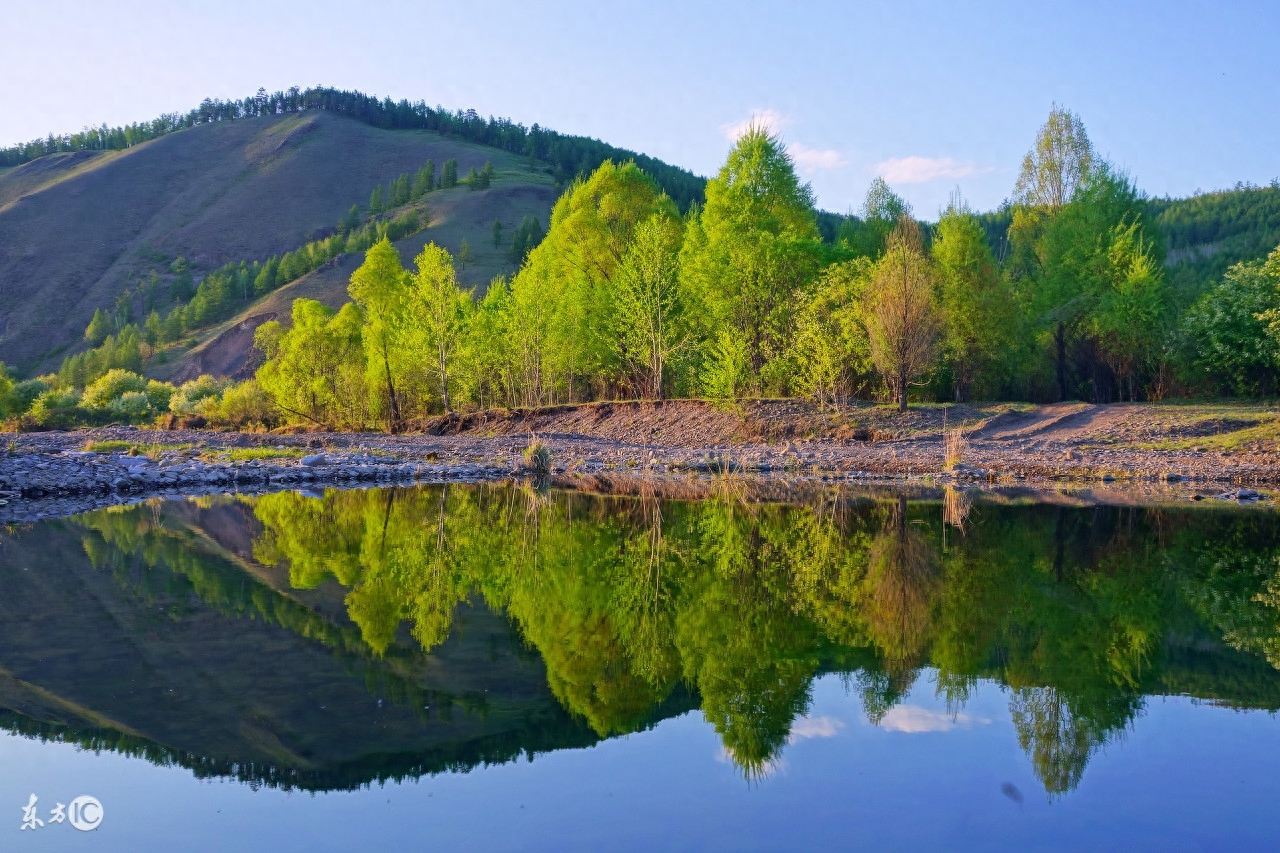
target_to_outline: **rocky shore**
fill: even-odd
[[[656,485],[689,484],[689,495],[726,478],[766,485],[769,495],[791,489],[875,483],[1052,492],[1087,489],[1106,502],[1221,499],[1239,502],[1270,502],[1269,486],[1280,484],[1280,468],[1269,451],[1230,454],[1193,450],[1131,452],[1098,444],[1095,432],[1087,444],[1047,441],[1043,431],[1029,436],[1022,421],[1006,424],[991,421],[970,433],[963,462],[944,463],[942,436],[937,432],[873,441],[833,438],[735,442],[728,444],[666,443],[657,435],[645,442],[607,435],[543,432],[538,437],[551,448],[551,472],[558,484],[593,489],[592,483],[631,481]],[[0,454],[0,523],[29,521],[158,496],[264,492],[291,489],[321,491],[326,488],[486,481],[530,477],[522,457],[532,433],[427,435],[324,433],[293,435],[226,433],[201,430],[148,430],[119,426],[89,430],[17,434]]]

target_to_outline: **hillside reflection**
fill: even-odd
[[[585,742],[572,726],[585,724],[593,738],[634,732],[694,704],[714,727],[728,754],[748,778],[766,774],[785,750],[793,725],[809,708],[811,684],[821,673],[844,672],[872,724],[881,722],[928,668],[949,710],[959,715],[980,679],[1005,685],[1018,742],[1050,795],[1075,789],[1096,752],[1126,734],[1151,694],[1187,694],[1238,707],[1280,708],[1280,536],[1270,515],[1252,512],[1018,506],[860,498],[832,491],[803,506],[750,503],[734,498],[688,503],[494,486],[450,486],[207,500],[200,506],[156,503],[91,513],[73,522],[92,564],[151,601],[196,600],[226,617],[266,621],[357,665],[373,691],[429,720],[444,705],[478,717],[495,712],[492,698],[422,686],[434,655],[459,635],[458,615],[479,610],[500,614],[545,667],[544,682],[568,718],[559,727],[565,746]],[[342,592],[337,612],[306,593],[336,586]],[[225,540],[239,536],[250,559],[234,567]],[[288,583],[256,580],[243,566],[281,573]],[[556,747],[553,734],[526,750]]]

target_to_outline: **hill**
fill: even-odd
[[[492,222],[501,221],[509,235],[526,215],[545,221],[558,191],[544,164],[489,147],[423,130],[385,130],[342,115],[316,110],[249,120],[200,124],[122,150],[55,152],[0,173],[0,359],[26,373],[55,368],[62,355],[76,348],[95,309],[112,309],[123,292],[153,276],[168,279],[175,259],[186,258],[196,277],[227,262],[280,255],[331,231],[352,205],[368,202],[371,189],[424,164],[456,159],[460,175],[491,161],[497,171],[492,188],[478,193],[461,187],[431,194],[431,228],[418,235],[418,246],[430,238],[457,253],[467,238],[476,260],[461,271],[464,282],[478,285],[513,266],[492,244]],[[341,269],[322,270],[291,286],[289,296],[313,295],[334,302]],[[137,317],[149,307],[135,286],[130,313]]]

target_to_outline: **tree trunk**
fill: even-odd
[[[400,414],[399,405],[389,365],[389,361],[384,354],[384,366],[391,408],[391,423],[390,421],[388,432],[394,433],[400,421]]]
[[[903,412],[907,411],[907,376],[900,373],[898,385],[898,411]]]
[[[1056,354],[1056,366],[1058,389],[1058,402],[1064,402],[1067,396],[1066,379],[1066,358],[1065,327],[1063,323],[1058,323],[1055,332]]]

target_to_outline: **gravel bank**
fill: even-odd
[[[700,446],[683,437],[679,444],[609,435],[608,423],[599,428],[604,435],[554,432],[555,421],[544,422],[538,436],[551,447],[558,483],[663,481],[667,483],[710,481],[725,474],[771,486],[768,491],[838,484],[888,482],[1054,491],[1069,485],[1117,495],[1123,492],[1187,499],[1214,497],[1251,501],[1270,498],[1265,486],[1280,484],[1275,452],[1132,451],[1099,444],[1096,431],[1081,432],[1081,409],[1062,411],[1046,407],[1038,414],[990,417],[971,430],[962,463],[944,470],[941,432],[928,430],[872,441],[826,436],[768,441],[746,441]],[[155,496],[506,479],[527,476],[522,460],[529,433],[426,435],[341,434],[263,435],[191,430],[156,431],[122,427],[14,435],[0,461],[0,522],[31,520]],[[582,412],[569,410],[581,430]]]

